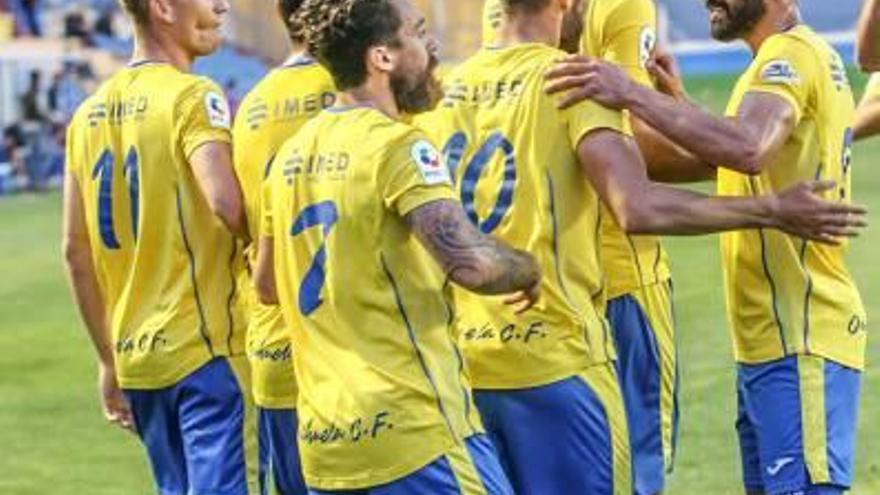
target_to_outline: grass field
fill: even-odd
[[[57,195],[0,198],[0,373],[0,495],[135,495],[152,493],[150,477],[142,450],[133,437],[104,424],[97,405],[92,351],[68,295],[62,271],[58,246],[60,200]],[[671,239],[668,243],[674,265],[682,367],[682,428],[676,470],[667,493],[671,495],[733,495],[741,493],[738,450],[733,425],[735,414],[735,375],[724,315],[717,238]],[[880,495],[880,373],[874,367],[865,374],[859,436],[857,480],[853,495]],[[861,286],[870,315],[880,315],[880,229],[874,228],[854,244],[850,263]],[[871,207],[876,219],[880,212],[880,139],[857,147],[855,169],[855,198]],[[722,78],[691,81],[689,85],[694,96],[718,111],[725,103],[732,81]],[[875,365],[880,359],[880,347],[873,341],[869,349],[869,361]],[[860,88],[865,80],[857,78]]]

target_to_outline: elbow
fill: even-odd
[[[656,215],[652,214],[653,209],[649,201],[649,196],[640,197],[629,199],[624,202],[616,208],[612,210],[620,228],[628,235],[639,235],[654,234],[656,230],[655,221]]]
[[[762,151],[757,143],[747,142],[736,151],[735,160],[735,169],[741,173],[751,176],[759,175],[763,171],[762,160],[763,156]]]
[[[243,228],[244,208],[242,202],[239,198],[223,196],[219,196],[209,201],[209,206],[213,215],[220,220],[234,233],[241,232]]]
[[[858,49],[857,51],[856,64],[860,71],[864,73],[871,73],[880,71],[880,60],[874,57],[866,50]]]
[[[264,305],[271,306],[278,305],[279,301],[278,302],[277,292],[273,284],[262,282],[264,283],[257,283],[255,288],[256,288],[257,297],[259,302]]]

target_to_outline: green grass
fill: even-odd
[[[58,250],[60,199],[56,196],[0,198],[0,371],[0,493],[14,495],[131,495],[152,493],[149,471],[142,450],[134,438],[104,424],[97,403],[91,348],[68,296]],[[671,495],[735,495],[741,493],[738,450],[733,424],[735,413],[735,379],[731,348],[724,316],[717,238],[668,240],[674,266],[679,339],[682,364],[682,418],[680,448],[676,469],[667,493]],[[873,367],[864,376],[855,495],[880,494],[880,373]],[[880,267],[872,254],[880,243],[880,230],[872,229],[852,246],[851,264],[861,287],[870,315],[880,314]],[[880,204],[880,139],[856,148],[855,196],[878,213]],[[724,78],[693,80],[689,85],[694,96],[717,111],[724,106],[732,80]],[[880,349],[872,342],[869,349],[869,363],[880,361]]]

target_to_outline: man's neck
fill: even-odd
[[[519,12],[509,16],[505,21],[499,33],[498,41],[500,46],[507,46],[525,43],[541,43],[557,47],[561,36],[561,27],[560,20],[547,9],[539,13],[525,13]]]
[[[297,60],[307,57],[312,58],[306,47],[303,43],[293,42],[291,50],[285,62],[285,65]]]
[[[769,37],[789,30],[797,26],[801,22],[800,13],[796,5],[793,4],[777,12],[769,12],[748,34],[743,37],[743,41],[747,43],[753,53],[757,53],[762,45]]]
[[[389,83],[387,79],[383,81],[369,80],[360,86],[341,92],[338,98],[338,104],[344,107],[371,107],[387,115],[391,118],[397,120],[401,118],[400,111],[398,107]]]
[[[184,72],[189,72],[195,59],[195,57],[187,53],[179,46],[170,41],[145,30],[139,30],[134,37],[135,43],[132,59],[133,63],[144,61],[166,63],[175,67]]]

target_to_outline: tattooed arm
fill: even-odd
[[[514,249],[479,231],[468,219],[460,204],[450,200],[438,200],[419,207],[408,214],[405,219],[412,230],[453,282],[476,293],[487,295],[509,294],[519,292],[517,296],[506,301],[510,304],[528,303],[522,311],[533,305],[537,298],[541,275],[538,265],[530,254]]]

